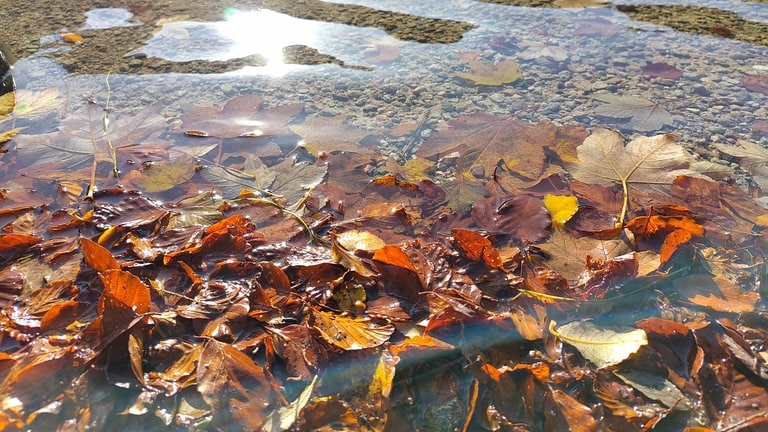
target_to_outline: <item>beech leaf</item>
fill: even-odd
[[[558,326],[555,321],[551,321],[549,327],[550,332],[564,342],[574,346],[585,358],[593,363],[599,368],[615,365],[620,363],[636,352],[643,346],[649,344],[645,330],[619,326],[603,327],[586,320],[584,321],[575,321],[564,325]]]
[[[639,131],[655,131],[660,129],[665,125],[671,125],[673,121],[671,114],[658,104],[647,99],[635,96],[625,95],[617,95],[605,93],[593,96],[595,99],[606,103],[594,109],[595,114],[613,118],[629,118],[628,125],[633,129]]]

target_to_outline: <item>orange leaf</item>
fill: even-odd
[[[393,326],[389,324],[381,325],[371,322],[368,318],[344,316],[329,312],[315,310],[313,314],[314,320],[314,328],[318,330],[323,338],[329,343],[345,350],[357,350],[379,346],[389,339],[394,330]]]
[[[120,266],[110,251],[97,243],[87,238],[80,238],[80,246],[83,252],[84,259],[87,265],[98,272],[102,273],[113,268],[119,270]]]
[[[148,312],[150,305],[150,292],[148,287],[137,277],[129,272],[115,269],[109,269],[99,275],[104,286],[104,290],[98,304],[98,311],[102,319],[102,328],[104,332],[112,332],[125,330],[123,326],[127,325],[138,315]]]
[[[760,296],[756,292],[744,291],[739,285],[729,280],[719,276],[713,277],[701,274],[694,274],[675,280],[674,285],[678,289],[678,294],[687,299],[691,303],[721,312],[739,313],[752,312]]]
[[[464,229],[454,228],[451,233],[457,245],[463,254],[469,259],[475,261],[482,261],[490,268],[502,268],[503,264],[498,252],[489,240],[476,232]]]
[[[387,245],[376,251],[373,256],[373,260],[383,263],[407,269],[412,271],[417,274],[418,272],[410,258],[402,249],[396,246]]]

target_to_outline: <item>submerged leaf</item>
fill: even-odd
[[[588,360],[595,364],[598,368],[602,368],[620,363],[648,343],[646,333],[643,329],[623,328],[619,326],[603,327],[588,321],[575,321],[558,327],[556,321],[551,321],[549,329],[552,334],[567,343],[573,346]]]
[[[673,121],[671,114],[658,104],[647,99],[639,97],[627,95],[617,95],[604,93],[593,96],[594,98],[606,104],[597,107],[594,112],[599,115],[615,118],[629,118],[628,125],[633,129],[639,131],[655,131],[660,129],[665,125],[671,125]]]
[[[470,80],[479,85],[498,86],[507,83],[511,83],[522,77],[522,72],[516,62],[511,59],[506,59],[499,62],[489,62],[474,58],[469,60],[469,66],[472,72],[462,72],[454,74],[458,77]]]
[[[369,318],[344,316],[330,312],[315,310],[313,314],[314,320],[314,328],[318,330],[325,341],[344,350],[357,350],[375,347],[385,343],[394,331],[394,327],[389,324],[380,325],[373,322]]]

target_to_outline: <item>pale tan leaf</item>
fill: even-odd
[[[594,95],[595,99],[606,103],[597,107],[594,112],[599,115],[614,118],[628,118],[628,125],[633,129],[639,131],[655,131],[660,129],[665,125],[671,125],[673,121],[671,114],[663,108],[657,103],[641,97],[626,95],[618,95],[606,93]]]
[[[648,343],[646,332],[640,329],[618,326],[605,327],[586,321],[575,321],[558,327],[556,321],[550,321],[549,331],[564,342],[575,347],[585,358],[593,363],[599,368],[619,364]]]
[[[377,324],[366,318],[345,316],[329,312],[315,310],[313,314],[314,320],[314,328],[318,330],[323,338],[329,343],[345,350],[357,350],[375,347],[386,342],[394,331],[394,327],[389,324]]]

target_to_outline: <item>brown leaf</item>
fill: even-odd
[[[595,415],[589,407],[581,403],[577,400],[561,390],[552,390],[551,396],[556,405],[558,406],[562,415],[562,419],[569,430],[573,432],[585,432],[594,431],[597,427],[597,423],[595,419]],[[546,416],[545,425],[554,419],[555,416]]]
[[[116,269],[107,269],[99,275],[105,288],[98,303],[98,311],[102,318],[102,327],[105,333],[125,330],[124,326],[128,325],[134,318],[149,311],[151,299],[149,289],[140,279],[129,272]]]
[[[183,131],[198,131],[208,136],[213,136],[221,138],[258,137],[290,134],[288,124],[297,115],[303,111],[303,104],[299,103],[290,104],[268,109],[262,109],[263,98],[256,95],[242,95],[230,99],[222,108],[216,107],[194,107],[187,110],[181,117]]]
[[[493,246],[489,240],[476,232],[464,229],[454,228],[451,233],[460,251],[469,259],[473,261],[482,262],[491,269],[498,268],[502,268],[503,266],[499,253]]]
[[[505,234],[517,239],[533,242],[541,241],[550,235],[549,227],[551,223],[549,213],[540,199],[524,195],[510,196],[504,198],[492,197],[476,202],[471,211],[472,218],[476,225],[482,229]]]
[[[712,277],[708,275],[694,274],[675,280],[674,284],[680,296],[691,303],[717,311],[735,313],[742,313],[752,311],[759,298],[759,294],[749,291],[744,291],[740,285],[721,277]]]
[[[367,154],[374,154],[371,150],[361,145],[361,139],[376,132],[356,127],[348,123],[345,115],[337,115],[333,117],[314,116],[307,119],[302,123],[288,126],[290,130],[302,137],[302,146],[313,155],[317,156],[322,152],[329,153],[339,151]]]
[[[645,66],[641,69],[642,73],[649,76],[670,79],[674,80],[679,78],[682,76],[682,72],[675,67],[666,63],[661,62],[659,63],[650,63]]]
[[[529,179],[537,179],[544,172],[545,160],[544,148],[556,145],[555,137],[559,128],[550,122],[532,124],[509,117],[499,117],[482,113],[477,113],[440,124],[438,132],[425,141],[416,154],[431,160],[458,152],[463,163],[463,170],[486,177],[491,175],[498,164],[503,163],[506,169],[518,176]]]
[[[214,423],[231,422],[230,416],[237,420],[241,428],[256,431],[264,421],[275,398],[274,392],[262,367],[255,363],[252,359],[229,344],[208,338],[204,343],[196,368],[197,388],[205,401],[214,411]],[[221,423],[231,428],[232,424]]]
[[[758,92],[768,96],[768,76],[764,75],[748,75],[741,78],[740,83],[748,90],[754,92]]]
[[[394,327],[389,324],[380,325],[373,322],[368,318],[344,316],[329,312],[314,310],[312,314],[314,321],[313,328],[317,329],[325,341],[344,350],[357,350],[375,347],[385,343],[394,331]]]

